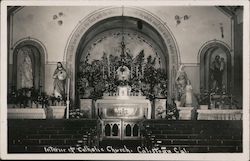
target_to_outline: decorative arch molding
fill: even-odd
[[[45,79],[45,63],[47,63],[47,54],[45,46],[39,41],[39,40],[28,37],[29,38],[24,38],[16,42],[14,46],[13,47],[13,85],[16,85],[18,80],[17,79],[17,57],[18,51],[24,47],[31,47],[35,48],[38,52],[39,53],[34,55],[34,59],[40,63],[35,64],[36,68],[36,72],[35,74],[36,78],[35,82],[35,88],[44,91]]]
[[[200,89],[206,89],[206,83],[209,83],[207,82],[206,81],[206,71],[205,60],[207,56],[209,57],[212,53],[209,53],[207,51],[214,48],[214,49],[219,48],[226,54],[227,64],[227,74],[228,72],[227,78],[228,82],[227,83],[227,90],[228,88],[229,92],[232,87],[233,83],[232,74],[232,64],[233,64],[232,60],[233,55],[231,53],[232,50],[230,48],[227,44],[221,41],[215,40],[210,40],[212,41],[207,41],[207,42],[203,44],[199,51],[197,59],[200,64]],[[208,55],[206,54],[210,54]]]
[[[44,63],[47,64],[48,62],[48,55],[47,50],[45,46],[42,42],[37,39],[30,37],[25,37],[27,38],[23,38],[17,41],[13,46],[13,51],[16,51],[14,50],[22,47],[26,45],[31,45],[37,48],[42,55],[44,59]],[[14,52],[13,53],[14,55]]]
[[[153,28],[157,30],[159,34],[162,38],[165,44],[167,49],[167,53],[169,54],[169,67],[168,74],[169,82],[169,94],[172,95],[174,88],[174,81],[176,70],[179,66],[180,60],[179,50],[175,39],[169,28],[167,27],[166,23],[159,18],[153,14],[143,9],[136,7],[107,7],[109,8],[104,8],[96,11],[96,12],[90,14],[85,18],[79,22],[79,23],[73,31],[70,36],[67,42],[64,55],[64,61],[66,61],[66,64],[70,79],[71,79],[70,84],[71,87],[70,94],[73,100],[75,99],[75,81],[76,77],[75,72],[76,57],[77,49],[81,39],[88,30],[95,24],[100,21],[113,17],[121,16],[122,14],[125,16],[140,19],[150,24]]]
[[[205,55],[205,53],[209,48],[217,46],[217,47],[221,47],[225,52],[226,50],[230,52],[229,53],[233,50],[229,47],[229,45],[222,41],[218,40],[214,39],[216,40],[211,40],[204,43],[201,47],[198,53],[197,58],[198,61],[196,62],[200,62],[200,58],[201,58],[204,53]]]

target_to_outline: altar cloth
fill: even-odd
[[[151,114],[152,110],[151,107],[151,103],[149,100],[145,99],[136,99],[132,98],[134,99],[100,99],[95,102],[96,114],[100,116],[101,114],[103,118],[116,118],[135,119],[139,119],[144,117],[144,115],[147,119],[151,119]]]
[[[229,109],[225,110],[219,109],[214,109],[210,110],[197,110],[198,116],[197,120],[242,120],[242,110],[237,110]]]
[[[46,115],[45,110],[44,108],[9,108],[7,109],[8,113],[8,119],[46,119]]]

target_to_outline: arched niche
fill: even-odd
[[[104,130],[105,136],[110,136],[111,134],[111,126],[108,124],[106,124]]]
[[[64,58],[66,60],[68,73],[71,80],[70,83],[70,91],[71,99],[75,102],[76,94],[76,68],[77,60],[79,60],[78,54],[82,52],[86,44],[90,41],[93,36],[93,31],[99,26],[100,22],[104,22],[106,20],[118,17],[121,17],[121,15],[139,20],[143,24],[147,24],[151,29],[151,33],[148,33],[150,37],[152,32],[153,33],[158,36],[156,41],[162,43],[159,45],[163,52],[163,56],[166,57],[167,62],[167,70],[166,74],[168,75],[169,81],[169,95],[171,96],[174,91],[175,87],[174,79],[175,79],[176,70],[178,67],[179,57],[179,53],[177,45],[175,39],[173,35],[165,23],[157,17],[151,13],[147,11],[140,8],[130,7],[106,7],[108,8],[101,9],[91,14],[79,22],[79,23],[72,33],[68,40],[67,45],[65,49],[65,53]],[[110,26],[109,28],[110,29],[114,26]],[[104,28],[104,30],[109,30],[105,28]]]
[[[18,76],[20,71],[18,70],[21,68],[20,65],[22,58],[22,54],[20,54],[25,52],[25,54],[30,58],[31,62],[32,71],[33,79],[33,85],[34,89],[40,90],[41,92],[44,91],[45,71],[45,57],[46,53],[43,45],[38,41],[28,38],[30,39],[25,39],[21,40],[14,46],[13,57],[13,86],[15,86],[17,90],[18,89],[22,88],[22,86],[20,86],[20,81]]]
[[[131,136],[132,128],[131,130],[131,125],[129,124],[127,124],[125,128],[125,136]]]
[[[232,72],[232,66],[230,50],[228,46],[224,43],[220,41],[210,41],[206,43],[205,43],[201,49],[199,54],[200,62],[200,87],[201,93],[205,91],[211,91],[215,89],[216,88],[225,88],[227,93],[231,93],[232,83],[232,78],[231,80]],[[218,58],[218,62],[214,60]],[[217,82],[222,82],[220,86],[220,83]]]

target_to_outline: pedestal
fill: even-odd
[[[194,107],[178,107],[179,113],[179,119],[182,120],[191,120],[195,119],[195,115],[196,111],[195,112]]]
[[[166,99],[160,99],[158,98],[154,100],[154,117],[155,119],[159,119],[166,118]]]
[[[93,114],[92,109],[92,99],[80,99],[80,108],[81,112],[83,112],[84,117],[88,118],[92,118],[92,112]]]
[[[48,118],[58,119],[62,119],[65,118],[65,112],[66,106],[52,106],[48,107]]]

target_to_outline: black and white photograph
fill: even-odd
[[[98,160],[191,160],[249,160],[249,22],[249,2],[244,0],[238,1],[199,1],[94,1],[10,1],[6,0],[1,2],[1,127],[1,158],[6,159],[69,159]]]

